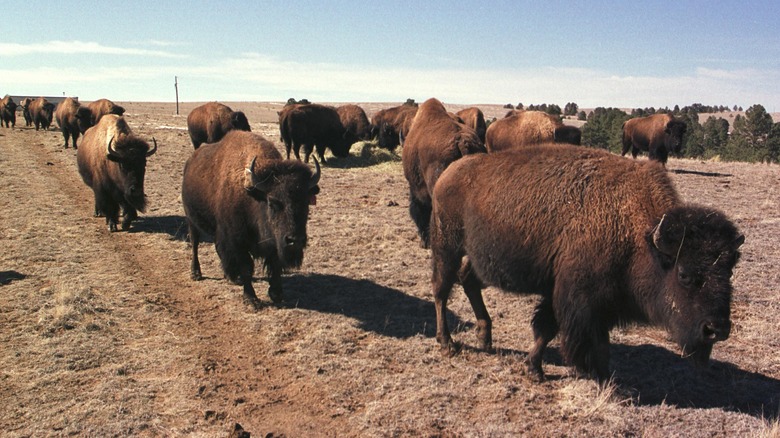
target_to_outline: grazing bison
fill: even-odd
[[[31,114],[29,110],[29,105],[35,100],[29,97],[24,97],[26,98],[22,99],[19,105],[22,109],[23,116],[25,120],[25,127],[29,127],[33,125],[33,120]]]
[[[122,229],[126,231],[137,216],[137,211],[145,212],[146,200],[144,189],[144,179],[147,158],[155,153],[157,149],[156,141],[151,149],[146,141],[133,134],[123,117],[113,114],[102,116],[98,124],[86,132],[82,141],[82,147],[77,149],[77,163],[79,172],[86,185],[93,189],[95,200],[95,215],[104,214],[110,232],[116,231],[120,205],[123,211]]]
[[[682,139],[687,127],[685,123],[676,119],[671,114],[656,114],[649,116],[630,119],[623,124],[623,132],[622,139],[623,147],[621,155],[625,155],[631,147],[632,155],[635,159],[640,151],[649,151],[649,158],[665,164],[667,162],[669,153],[673,152],[679,154],[682,146]]]
[[[685,354],[701,365],[707,362],[714,343],[730,336],[731,276],[744,238],[724,215],[716,210],[682,203],[663,167],[659,163],[626,161],[605,151],[564,145],[547,144],[496,154],[468,157],[453,164],[442,174],[434,190],[431,238],[433,266],[432,285],[436,309],[437,339],[445,354],[457,351],[445,319],[447,301],[454,282],[461,282],[477,317],[477,334],[481,348],[491,349],[491,320],[480,293],[483,285],[493,285],[510,292],[537,293],[542,297],[531,320],[535,341],[528,358],[529,371],[540,380],[543,376],[541,361],[548,342],[561,332],[561,350],[566,361],[581,371],[602,380],[609,378],[609,330],[615,326],[638,322],[666,328]]]
[[[514,111],[508,113],[506,117],[491,123],[487,130],[485,142],[488,152],[494,152],[543,143],[554,142],[563,142],[579,145],[579,129],[575,127],[566,127],[556,116],[540,111]]]
[[[466,155],[485,152],[484,147],[473,129],[453,119],[438,99],[430,98],[420,106],[402,152],[402,162],[405,176],[410,185],[410,214],[417,227],[422,246],[427,248],[429,244],[429,231],[431,208],[431,194],[439,176],[451,163]]]
[[[287,106],[279,113],[280,133],[285,146],[288,160],[292,149],[296,158],[300,161],[300,148],[303,147],[305,157],[304,161],[308,163],[309,158],[314,148],[323,163],[327,162],[324,156],[326,148],[330,148],[331,152],[337,157],[348,157],[351,145],[359,139],[349,132],[342,122],[335,108],[318,104],[296,104]]]
[[[182,187],[182,200],[188,224],[192,248],[191,276],[195,281],[202,278],[198,255],[198,249],[201,233],[212,234],[225,277],[235,283],[242,282],[244,299],[257,309],[261,306],[252,284],[254,268],[253,258],[262,258],[269,277],[269,295],[274,302],[280,302],[283,297],[281,273],[288,268],[296,268],[301,265],[307,241],[306,229],[309,207],[319,190],[320,167],[315,158],[316,173],[312,174],[308,166],[298,161],[284,160],[273,144],[259,135],[236,130],[228,133],[217,143],[205,145],[195,151],[185,164]]]
[[[7,128],[11,127],[11,128],[15,127],[16,117],[16,113],[17,105],[12,98],[7,94],[0,102],[0,125],[3,125]]]
[[[78,149],[77,140],[80,134],[84,134],[88,128],[92,127],[92,113],[87,107],[83,106],[75,99],[68,97],[59,103],[55,112],[56,123],[60,126],[65,142],[64,148],[68,148],[69,138],[72,138],[73,149]]]
[[[483,112],[478,107],[470,107],[457,112],[456,114],[463,122],[465,124],[475,130],[481,141],[484,143],[486,131],[487,127]]]
[[[412,122],[418,110],[418,106],[406,105],[402,105],[379,111],[373,115],[371,121],[375,134],[378,139],[378,147],[393,151],[400,145],[403,145],[411,127]]]
[[[48,130],[51,124],[55,109],[55,105],[43,97],[39,97],[31,102],[28,109],[36,130],[36,131],[40,129]]]
[[[92,113],[92,125],[97,124],[102,117],[107,114],[115,114],[121,116],[124,114],[125,110],[122,106],[116,104],[110,100],[103,98],[105,99],[99,99],[88,104],[87,106]]]
[[[370,140],[371,137],[372,127],[365,112],[360,106],[349,104],[335,108],[338,114],[342,124],[352,137],[364,141]]]
[[[193,109],[189,114],[187,119],[188,131],[192,142],[195,149],[199,148],[202,143],[216,143],[228,132],[235,129],[245,131],[251,131],[250,125],[246,116],[242,111],[234,111],[229,107],[223,104],[216,102],[209,102]]]

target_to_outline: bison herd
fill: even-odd
[[[602,150],[580,147],[580,129],[562,124],[559,118],[535,111],[514,111],[487,126],[482,112],[476,107],[453,113],[434,97],[417,106],[407,104],[378,111],[369,118],[358,105],[288,104],[277,115],[286,158],[270,140],[252,132],[246,114],[214,101],[193,109],[186,120],[194,151],[184,165],[181,197],[192,249],[191,279],[202,279],[198,250],[203,234],[212,236],[226,279],[243,286],[244,300],[255,309],[261,306],[252,284],[255,258],[261,260],[269,278],[268,294],[275,304],[283,300],[282,273],[300,267],[308,241],[307,224],[310,206],[314,205],[327,149],[336,157],[348,157],[351,145],[363,139],[391,151],[401,147],[403,173],[409,185],[409,211],[423,247],[430,248],[432,259],[431,287],[436,311],[436,338],[445,356],[456,353],[461,345],[453,340],[447,322],[447,302],[455,283],[461,284],[475,314],[478,347],[492,350],[492,322],[482,297],[482,289],[492,285],[507,292],[540,295],[531,323],[533,341],[527,361],[530,375],[543,380],[542,358],[548,342],[560,334],[562,356],[580,373],[603,382],[609,378],[609,331],[632,322],[664,327],[685,355],[699,365],[707,363],[714,344],[730,336],[731,277],[745,238],[722,212],[681,201],[664,167],[669,152],[678,152],[686,125],[665,114],[629,120],[624,126],[622,152],[647,150],[651,160],[630,160]],[[83,107],[76,99],[66,99],[57,107],[40,98],[21,101],[26,124],[47,129],[54,115],[68,147],[69,139],[77,153],[78,172],[94,193],[94,215],[105,216],[110,231],[116,231],[121,211],[121,229],[128,229],[146,205],[144,182],[146,161],[158,148],[132,132],[123,116],[124,109],[105,98]],[[0,116],[6,127],[14,127],[17,104],[7,95],[0,105]],[[306,164],[315,151],[314,170]]]

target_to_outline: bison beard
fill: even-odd
[[[666,328],[685,354],[699,364],[707,363],[714,343],[728,338],[730,331],[731,276],[744,238],[722,213],[708,208],[682,204],[662,166],[652,160],[641,163],[625,160],[603,151],[549,144],[527,149],[467,157],[453,163],[441,175],[434,189],[431,240],[433,269],[432,286],[436,306],[437,338],[445,354],[452,354],[460,348],[452,341],[445,316],[448,298],[454,283],[460,281],[477,318],[477,335],[481,349],[492,349],[492,323],[481,294],[482,285],[493,285],[510,292],[537,293],[542,297],[532,318],[534,344],[527,359],[530,374],[543,379],[542,358],[548,343],[560,332],[563,358],[580,372],[603,381],[609,378],[609,332],[613,327],[638,322]]]

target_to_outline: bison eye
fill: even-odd
[[[279,201],[275,199],[270,199],[269,197],[268,202],[268,203],[273,212],[279,212],[283,210],[284,209],[284,205]]]
[[[681,266],[678,266],[677,277],[678,275],[678,281],[683,287],[689,288],[694,285],[695,281],[694,277],[685,269]]]

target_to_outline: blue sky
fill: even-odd
[[[329,102],[401,102],[411,98],[421,101],[434,96],[447,103],[577,103],[581,106],[658,107],[697,103],[746,107],[759,102],[769,111],[780,111],[780,2],[653,1],[640,3],[621,1],[484,1],[480,2],[408,1],[380,2],[376,1],[182,2],[164,1],[92,2],[73,0],[69,2],[30,1],[2,9],[6,31],[0,42],[0,94],[75,95],[86,101],[104,97],[119,101],[174,101],[174,76],[178,76],[180,101],[283,101],[290,97]]]

